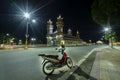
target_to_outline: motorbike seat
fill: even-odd
[[[46,55],[46,57],[53,58],[57,59],[58,57],[58,55]]]
[[[38,54],[38,56],[45,56],[45,54]]]

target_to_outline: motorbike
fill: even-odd
[[[41,54],[37,55],[40,56],[44,59],[42,63],[43,65],[42,69],[45,74],[47,75],[51,75],[54,71],[54,70],[62,67],[66,65],[67,65],[67,67],[71,69],[73,66],[73,62],[71,58],[69,57],[68,56],[66,52],[65,53],[64,51],[63,56],[61,60],[58,60],[58,55],[53,55]]]

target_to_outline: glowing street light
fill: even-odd
[[[27,11],[25,14],[24,12],[24,17],[28,19],[29,17],[30,19],[30,15]]]
[[[31,38],[31,40],[33,43],[33,45],[36,40],[36,38]]]
[[[36,20],[34,19],[31,21],[34,23],[36,23]]]
[[[105,31],[109,31],[109,28],[105,28]]]
[[[5,34],[8,36],[9,36],[9,33]]]
[[[37,39],[35,38],[31,38],[31,41],[35,41]]]

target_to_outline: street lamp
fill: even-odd
[[[9,33],[5,34],[8,36],[9,36]]]
[[[30,16],[30,15],[27,11],[25,14],[24,12],[24,17],[25,17],[27,21],[26,31],[25,38],[26,36],[25,45],[25,49],[29,48],[28,47],[28,35],[29,37],[28,32],[28,23]]]
[[[34,46],[34,42],[36,41],[36,38],[31,38],[31,40],[33,43]]]
[[[105,28],[105,31],[109,31],[109,28]]]
[[[27,12],[25,13],[24,14],[25,19],[26,18],[30,18],[30,14]]]
[[[36,20],[34,19],[31,21],[34,23],[36,23]]]
[[[8,46],[9,39],[8,39],[10,35],[9,33],[6,34],[7,38],[7,44]]]

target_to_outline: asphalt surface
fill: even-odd
[[[55,51],[55,47],[42,47],[38,48],[31,48],[27,50],[1,50],[0,53],[0,80],[58,80],[56,79],[64,75],[65,71],[64,73],[62,73],[58,70],[55,71],[53,75],[49,76],[47,76],[43,73],[41,68],[42,68],[41,62],[43,59],[37,55],[40,54],[48,54],[57,55],[58,53],[59,52]],[[66,51],[69,56],[73,59],[74,65],[79,61],[86,55],[94,48],[99,47],[104,47],[102,46],[80,46],[76,47],[66,47]]]

